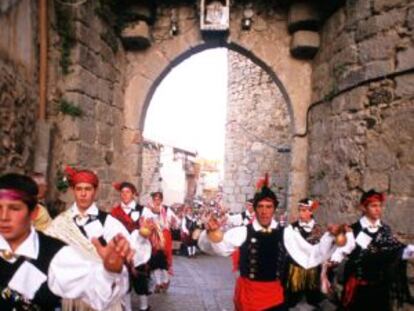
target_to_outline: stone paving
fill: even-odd
[[[153,311],[229,311],[234,310],[232,301],[235,278],[236,276],[231,271],[231,262],[230,258],[202,255],[190,259],[182,256],[174,256],[174,275],[168,292],[163,294],[153,294],[148,298]],[[311,311],[315,308],[303,303],[290,311]],[[138,311],[138,304],[136,295],[132,297],[133,310]],[[336,309],[330,305],[321,306],[323,311],[332,311]]]
[[[233,310],[233,305],[232,300],[235,277],[231,271],[231,262],[229,258],[200,255],[195,258],[189,258],[178,256],[174,256],[174,275],[168,292],[163,294],[153,294],[148,298],[153,311],[228,311]],[[138,310],[136,296],[133,299],[133,311]]]

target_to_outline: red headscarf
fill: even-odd
[[[366,192],[364,192],[361,198],[360,203],[365,206],[368,206],[370,203],[378,201],[378,202],[383,203],[385,202],[386,196],[385,198],[385,193],[381,193],[376,191],[373,189],[370,190]]]
[[[70,186],[73,187],[77,184],[80,183],[88,183],[92,185],[96,188],[97,188],[99,184],[99,180],[96,174],[93,172],[89,170],[80,170],[78,171],[69,166],[68,165],[65,169],[65,173],[68,179]]]

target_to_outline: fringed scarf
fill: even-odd
[[[97,253],[94,246],[81,232],[72,219],[71,210],[69,209],[62,213],[54,219],[50,226],[46,229],[45,233],[62,241],[82,252],[88,259],[98,262],[102,262],[102,260]],[[96,311],[80,299],[62,299],[62,311]],[[122,306],[120,301],[116,301],[105,311],[122,311]]]

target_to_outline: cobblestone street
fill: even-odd
[[[168,292],[164,294],[152,294],[149,298],[149,302],[153,310],[160,311],[218,311],[233,310],[232,298],[235,278],[231,272],[231,262],[229,258],[217,257],[202,255],[192,259],[180,256],[174,256],[174,274],[170,288]],[[138,310],[136,296],[133,299],[133,311]]]

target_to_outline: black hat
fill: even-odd
[[[257,182],[256,187],[257,192],[256,193],[253,199],[253,207],[255,208],[257,207],[259,202],[266,199],[271,200],[274,204],[275,208],[277,208],[279,202],[278,201],[276,194],[268,187],[269,181],[268,174],[266,173],[264,178],[262,178]]]

